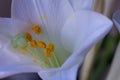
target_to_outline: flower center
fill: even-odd
[[[40,39],[39,39],[41,32],[42,34],[41,29],[39,25],[34,25],[31,30],[33,32],[29,33],[31,32],[27,32],[20,34],[17,35],[13,38],[12,43],[13,46],[17,51],[18,49],[23,51],[27,54],[24,55],[29,56],[35,59],[33,60],[36,64],[37,61],[39,63],[41,67],[45,68],[58,67],[60,66],[60,63],[59,63],[55,53],[55,47],[53,43],[47,43],[43,41]],[[38,38],[35,38],[36,37]]]

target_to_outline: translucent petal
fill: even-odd
[[[54,0],[28,0],[30,1],[22,0],[13,0],[12,3],[12,18],[20,20],[29,22],[33,24],[40,24],[43,29],[46,29],[46,27],[48,32],[50,32],[47,34],[52,33],[61,28],[65,21],[67,17],[71,15],[73,10],[71,6],[67,0],[59,0],[61,1],[57,0],[58,1]]]
[[[9,39],[9,38],[0,34],[0,47],[1,49],[4,45],[4,43],[5,45],[7,41],[8,43]]]
[[[61,80],[74,80],[76,79],[77,69],[78,71],[78,66],[81,65],[82,62],[86,54],[91,47],[102,38],[106,35],[111,28],[112,24],[112,22],[110,20],[103,16],[97,13],[92,12],[88,11],[80,11],[76,13],[75,12],[73,19],[69,18],[63,28],[61,34],[62,32],[62,37],[63,45],[66,50],[71,51],[71,53],[73,53],[61,67],[57,69],[49,69],[43,72],[39,72],[39,75],[41,75],[43,79],[48,80],[52,80],[56,79]],[[81,42],[83,43],[80,43]],[[74,74],[76,75],[73,75]]]
[[[11,75],[18,73],[27,72],[37,72],[41,70],[39,66],[37,66],[29,59],[24,57],[17,54],[15,54],[11,51],[9,51],[5,46],[1,48],[0,49],[0,78],[1,78]]]
[[[16,34],[21,33],[27,29],[28,29],[28,26],[31,25],[27,23],[19,20],[8,18],[0,18],[0,27],[1,25],[0,29],[0,33],[5,36],[11,38],[16,35]]]
[[[107,18],[106,17],[94,12],[88,11],[79,11],[74,14],[74,18],[72,19],[68,19],[62,30],[61,34],[61,38],[63,43],[64,48],[69,51],[71,51],[71,53],[74,53],[70,56],[69,60],[68,58],[67,60],[63,66],[65,66],[63,67],[69,66],[69,67],[74,65],[75,64],[79,63],[84,57],[88,51],[92,46],[106,35],[110,30],[112,26],[112,22]]]
[[[8,18],[0,18],[0,45],[1,47],[5,45],[3,44],[5,44],[11,40],[13,36],[14,36],[19,33],[23,32],[26,28],[27,25],[28,27],[28,24],[24,22],[16,20],[15,20]]]
[[[60,68],[56,69],[50,69],[46,71],[42,72],[43,71],[39,72],[38,72],[42,79],[45,80],[56,80],[54,79],[61,80],[76,80],[77,78],[77,73],[79,66],[80,65],[75,65],[71,68],[65,69]]]

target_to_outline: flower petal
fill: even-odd
[[[66,0],[62,0],[58,1],[54,0],[28,0],[30,1],[24,0],[13,0],[12,3],[12,18],[23,20],[30,22],[36,24],[34,23],[39,23],[43,26],[47,25],[45,26],[50,27],[51,26],[58,27],[54,24],[58,24],[65,21],[66,17],[67,17],[71,14],[72,10],[72,8],[68,1]]]
[[[40,24],[42,28],[42,29],[44,33],[44,30],[48,32],[46,33],[52,37],[51,40],[53,37],[54,36],[55,36],[54,39],[55,37],[60,38],[58,37],[56,37],[61,35],[60,34],[58,35],[58,31],[60,33],[60,29],[61,29],[65,22],[69,15],[70,16],[73,12],[73,10],[71,6],[67,0],[28,0],[30,1],[24,0],[13,0],[12,3],[12,17],[13,19],[24,20],[30,22],[34,24]]]
[[[9,18],[0,18],[0,27],[1,25],[0,29],[0,33],[5,36],[8,37],[12,38],[14,36],[17,34],[22,32],[26,30],[26,29],[29,24],[28,23],[17,20]]]
[[[9,41],[9,38],[5,36],[1,35],[1,32],[0,35],[0,48],[1,48],[5,45],[3,44],[7,44],[5,43]]]
[[[1,78],[12,75],[17,73],[28,72],[36,72],[40,71],[40,67],[36,66],[25,58],[21,56],[19,56],[15,54],[14,55],[11,51],[7,50],[4,46],[3,48],[0,48],[0,78]]]
[[[26,21],[31,22],[36,22],[37,19],[38,21],[39,17],[38,12],[36,8],[35,9],[35,5],[34,0],[28,0],[30,1],[24,0],[12,0],[12,5],[11,12],[11,16],[14,20],[15,19],[21,20],[24,21],[28,22]]]
[[[61,68],[55,70],[53,69],[54,70],[50,69],[47,71],[43,72],[39,72],[39,74],[43,80],[56,80],[54,79],[61,80],[76,80],[77,78],[77,73],[79,66],[80,65],[74,65],[74,67],[73,67],[69,69],[69,68],[64,70]]]
[[[9,18],[0,18],[0,47],[5,46],[3,45],[10,41],[11,38],[22,31],[25,30],[25,26],[27,25],[24,21],[24,23],[20,21],[11,19]]]
[[[63,66],[65,66],[63,67],[69,66],[69,67],[80,62],[84,57],[90,48],[97,42],[107,34],[110,30],[112,26],[112,22],[107,18],[97,13],[89,11],[79,11],[74,14],[74,18],[72,19],[68,19],[62,30],[61,34],[61,38],[63,43],[64,48],[69,51],[71,51],[71,53],[73,53],[71,57],[67,60]]]
[[[75,16],[71,19],[70,17],[67,21],[62,30],[62,36],[63,45],[66,50],[71,51],[71,53],[73,53],[67,60],[60,68],[56,69],[56,71],[54,70],[49,69],[49,70],[42,73],[41,71],[39,74],[40,75],[41,75],[43,79],[48,80],[52,80],[58,78],[60,80],[75,80],[76,78],[76,76],[79,65],[81,65],[82,62],[86,54],[91,47],[92,46],[99,40],[104,37],[111,28],[112,24],[110,20],[103,16],[99,14],[89,11],[78,11],[80,12],[76,12],[73,16]],[[45,76],[45,73],[51,74],[53,74],[49,76]],[[75,75],[73,75],[74,72]],[[71,74],[72,73],[72,76]]]
[[[94,2],[94,0],[69,0],[69,2],[70,2],[72,6],[75,11],[82,9],[92,10]]]

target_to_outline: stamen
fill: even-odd
[[[35,40],[31,40],[33,41],[30,41],[30,45],[32,48],[36,48],[37,46],[37,42]]]
[[[41,29],[39,25],[35,25],[32,29],[33,30],[35,34],[39,35],[41,33]]]
[[[32,37],[30,33],[26,32],[25,35],[26,42],[27,41],[31,41],[32,39]]]
[[[50,44],[52,43],[48,44],[48,48],[50,51],[54,51],[54,44]]]
[[[45,50],[45,56],[49,58],[51,57],[51,50],[47,48]]]
[[[46,46],[45,42],[41,41],[39,41],[38,44],[39,47],[42,48],[46,48]]]

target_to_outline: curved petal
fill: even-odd
[[[71,53],[73,53],[70,57],[65,63],[63,66],[65,66],[63,67],[69,66],[69,67],[75,64],[80,62],[84,57],[88,51],[92,46],[106,35],[110,30],[112,26],[112,22],[107,18],[97,13],[89,11],[79,11],[74,14],[74,18],[72,19],[68,19],[62,30],[61,34],[61,38],[63,43],[63,45],[66,50],[71,51]]]
[[[35,63],[34,65],[30,60],[23,57],[19,55],[17,55],[8,50],[4,47],[2,48],[0,48],[0,78],[1,78],[12,75],[17,73],[28,72],[37,72],[41,70],[40,67],[36,66],[35,67]]]
[[[83,9],[92,10],[93,8],[94,0],[69,0],[69,1],[71,4],[74,10],[77,11]]]
[[[62,30],[62,36],[63,45],[66,50],[71,51],[71,53],[73,53],[62,66],[54,71],[50,69],[49,70],[44,72],[40,72],[39,75],[41,75],[43,79],[48,80],[53,80],[57,78],[59,80],[74,80],[76,79],[77,69],[78,71],[78,66],[81,65],[82,62],[85,56],[88,51],[95,43],[106,35],[111,28],[112,24],[112,22],[110,20],[103,16],[99,14],[89,11],[80,11],[74,14],[74,18],[71,19],[71,18],[68,19]],[[45,73],[49,74],[53,74],[48,76],[46,76]],[[73,74],[74,72],[74,76]]]
[[[47,71],[43,72],[38,72],[42,79],[45,80],[56,80],[54,79],[61,80],[76,80],[77,78],[77,73],[79,66],[80,65],[74,65],[73,67],[69,69],[70,68],[63,70],[62,68],[56,69],[56,71],[52,71],[51,69]],[[54,72],[54,74],[52,73]],[[48,75],[47,76],[47,74],[48,74]],[[51,74],[52,74],[52,75],[51,76]]]

